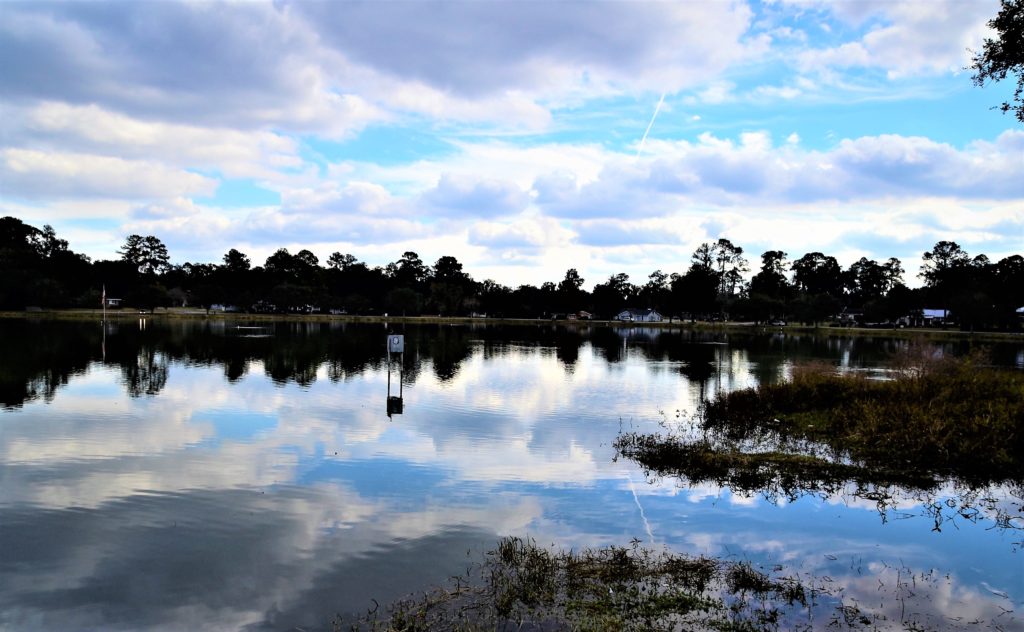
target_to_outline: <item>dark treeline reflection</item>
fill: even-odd
[[[342,381],[383,366],[386,360],[385,337],[388,332],[405,334],[404,381],[414,384],[425,370],[442,382],[454,379],[475,350],[487,361],[514,353],[536,352],[553,355],[568,373],[573,371],[581,358],[590,354],[612,365],[633,358],[651,362],[651,370],[673,371],[702,389],[730,387],[736,374],[747,371],[760,383],[782,379],[784,365],[795,360],[818,359],[849,367],[878,366],[908,342],[890,338],[708,332],[637,327],[617,328],[550,324],[532,326],[398,325],[309,322],[160,321],[152,319],[109,323],[10,319],[0,322],[4,351],[0,359],[0,405],[12,408],[41,397],[47,401],[71,376],[85,372],[92,363],[118,367],[127,393],[133,397],[156,394],[165,386],[172,363],[221,367],[228,382],[240,380],[256,365],[276,384],[313,385],[322,366],[330,381]],[[989,350],[994,364],[1019,367],[1023,359],[1020,344],[995,345]],[[969,342],[942,343],[943,352],[958,354],[969,350]]]

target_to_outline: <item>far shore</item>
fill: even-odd
[[[144,318],[240,321],[335,322],[405,324],[494,325],[556,325],[572,327],[603,326],[621,328],[649,328],[747,333],[804,333],[833,336],[844,336],[1013,341],[1024,340],[1024,332],[972,332],[951,328],[872,328],[841,326],[792,324],[777,326],[732,321],[718,322],[678,320],[655,322],[636,322],[612,320],[587,320],[480,317],[448,317],[436,315],[419,316],[315,314],[268,314],[210,311],[199,308],[158,308],[153,311],[124,308],[106,311],[107,320],[123,320]],[[101,320],[104,316],[102,309],[84,309],[69,308],[17,311],[0,311],[0,317],[9,319],[42,318],[77,320]]]

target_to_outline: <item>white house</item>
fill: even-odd
[[[620,312],[616,317],[617,320],[629,322],[663,322],[663,316],[655,310],[650,308],[644,309],[628,308]]]
[[[948,317],[948,311],[944,309],[932,309],[926,308],[922,310],[922,319],[926,325],[935,324],[943,324]]]

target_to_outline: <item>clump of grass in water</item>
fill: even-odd
[[[806,609],[807,603],[803,587],[798,581],[770,577],[749,564],[677,555],[664,550],[658,553],[639,547],[636,540],[631,548],[613,547],[576,551],[560,551],[539,547],[532,539],[504,538],[479,566],[447,587],[418,598],[402,601],[348,624],[347,629],[380,632],[423,630],[559,630],[608,631],[693,629],[702,630],[777,630],[783,609]],[[335,629],[346,629],[344,622],[337,620]]]
[[[698,483],[711,482],[744,493],[759,493],[770,499],[794,498],[807,493],[832,493],[853,485],[853,495],[875,501],[883,516],[898,494],[917,495],[927,509],[939,506],[929,496],[947,482],[953,482],[959,500],[929,512],[937,531],[945,519],[942,512],[976,521],[978,505],[987,509],[1000,527],[1015,527],[1003,508],[986,494],[985,486],[1007,483],[1013,491],[1024,486],[1024,373],[987,367],[981,354],[955,359],[936,355],[932,349],[911,347],[894,360],[896,379],[876,382],[859,375],[838,375],[832,366],[818,364],[795,367],[791,382],[731,392],[703,405],[695,420],[702,432],[699,437],[621,433],[614,444],[620,455],[642,464],[649,475],[674,476]]]
[[[732,392],[704,404],[700,421],[705,430],[717,431],[730,440],[739,441],[769,429],[784,437],[801,437],[820,442],[856,462],[885,469],[897,468],[910,472],[925,472],[983,481],[1021,479],[1024,474],[1024,373],[986,367],[983,356],[974,355],[959,359],[935,357],[898,358],[896,378],[890,381],[873,381],[858,375],[840,375],[816,367],[795,369],[792,381]]]

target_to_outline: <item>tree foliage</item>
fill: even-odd
[[[998,108],[1004,113],[1013,112],[1018,120],[1024,124],[1024,0],[1002,0],[1000,12],[987,25],[997,33],[997,39],[986,38],[981,52],[974,52],[971,68],[976,72],[972,78],[975,85],[982,87],[987,82],[997,82],[1005,80],[1008,75],[1016,75],[1017,82],[1012,101],[1003,102]]]
[[[455,256],[443,255],[430,267],[412,250],[385,266],[371,266],[349,254],[331,253],[324,263],[309,249],[293,254],[283,247],[268,256],[263,266],[252,267],[248,255],[231,248],[218,263],[188,262],[171,266],[166,246],[155,236],[128,235],[117,260],[93,261],[71,250],[49,225],[39,229],[10,216],[0,219],[0,308],[53,307],[99,307],[101,294],[122,299],[126,305],[148,309],[169,305],[203,307],[224,304],[243,310],[283,312],[333,311],[352,314],[465,315],[482,313],[498,317],[546,318],[586,311],[598,318],[613,318],[625,308],[654,308],[667,317],[757,321],[790,320],[825,323],[845,312],[870,323],[894,322],[926,307],[946,310],[964,329],[991,328],[1020,331],[1021,324],[1016,310],[1024,305],[1024,258],[1019,253],[994,261],[984,254],[970,255],[954,241],[940,241],[920,258],[923,287],[912,289],[903,285],[904,264],[894,257],[882,262],[862,257],[844,270],[835,258],[820,252],[807,253],[788,264],[787,253],[773,249],[762,254],[760,269],[747,284],[743,277],[747,267],[742,248],[724,239],[697,245],[684,272],[653,271],[640,286],[625,273],[614,274],[588,291],[577,268],[568,269],[561,280],[511,288],[491,279],[477,282]]]
[[[160,239],[152,235],[144,237],[133,233],[127,237],[125,243],[118,252],[123,261],[134,266],[142,273],[151,275],[164,272],[170,267],[168,250]]]

